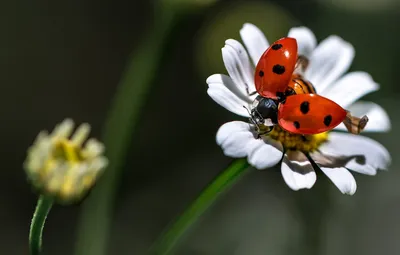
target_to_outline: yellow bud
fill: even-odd
[[[89,139],[85,145],[83,146],[89,135],[90,130],[90,126],[86,123],[79,126],[73,134],[74,125],[72,120],[67,119],[56,126],[51,134],[44,131],[40,132],[36,138],[33,145],[27,150],[27,157],[23,165],[29,179],[34,187],[40,192],[55,198],[56,201],[63,204],[69,204],[78,201],[83,198],[92,187],[107,165],[108,161],[103,155],[104,147],[101,143],[94,139]]]

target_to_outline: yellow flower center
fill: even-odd
[[[82,159],[82,154],[80,148],[74,143],[67,139],[60,139],[56,141],[55,149],[53,153],[53,157],[59,159],[67,161],[71,163],[78,163],[83,160]]]
[[[305,153],[309,153],[314,151],[323,143],[327,141],[328,137],[328,133],[326,132],[313,135],[300,135],[291,133],[284,130],[278,125],[273,128],[273,130],[267,135],[275,140],[280,141],[286,150],[296,150],[301,151]]]
[[[81,163],[88,159],[84,154],[80,145],[68,139],[63,138],[55,140],[55,148],[52,152],[51,157],[47,162],[47,166],[44,172],[47,175],[57,170],[53,165],[57,161],[61,162],[65,162],[68,166],[66,170],[62,175],[62,179],[58,178],[52,178],[48,186],[51,191],[53,189],[58,191],[60,198],[64,200],[71,196],[75,193],[80,193],[76,191],[80,189],[85,189],[93,185],[96,178],[96,174],[87,174],[83,176],[79,177],[79,169],[77,169]],[[79,182],[80,177],[81,179]]]

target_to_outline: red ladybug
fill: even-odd
[[[269,47],[261,57],[256,67],[255,76],[255,86],[259,95],[255,101],[254,107],[251,111],[251,116],[250,120],[257,126],[260,132],[260,126],[272,126],[278,124],[284,129],[289,132],[297,134],[315,134],[325,132],[334,128],[338,125],[343,122],[350,132],[356,134],[360,133],[367,123],[368,119],[365,115],[361,118],[353,117],[350,113],[334,102],[324,97],[317,95],[315,89],[311,83],[295,72],[298,68],[307,63],[303,57],[298,57],[297,48],[297,41],[293,38],[286,37],[278,40]]]

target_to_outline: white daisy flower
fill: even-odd
[[[73,134],[74,124],[72,120],[67,119],[56,126],[52,133],[49,134],[45,131],[40,132],[34,143],[28,150],[28,154],[24,166],[29,179],[35,188],[49,196],[56,198],[58,202],[66,204],[80,201],[93,186],[100,175],[108,164],[108,160],[103,156],[104,148],[103,144],[92,138],[87,140],[90,130],[90,126],[86,123],[79,126]]]
[[[277,126],[266,136],[259,139],[253,125],[242,121],[234,121],[222,125],[218,131],[216,138],[217,142],[222,148],[225,155],[236,158],[247,157],[249,163],[257,169],[265,169],[281,162],[281,170],[283,178],[289,187],[294,190],[309,189],[314,185],[316,178],[315,167],[320,168],[342,193],[351,195],[355,193],[357,185],[355,180],[349,170],[368,175],[375,175],[377,171],[387,169],[391,161],[388,151],[379,143],[369,138],[348,133],[334,132],[306,136],[307,140],[302,136],[289,133]],[[387,132],[390,128],[390,120],[385,110],[375,103],[356,101],[363,96],[379,89],[379,85],[374,81],[368,73],[358,71],[345,74],[350,66],[355,54],[353,46],[339,37],[334,35],[328,37],[317,46],[317,41],[311,30],[305,27],[296,27],[289,30],[288,37],[296,38],[298,45],[298,54],[310,60],[302,76],[314,85],[318,94],[334,101],[357,116],[368,115],[369,121],[363,132]],[[257,94],[254,83],[254,71],[260,57],[269,46],[267,39],[257,27],[251,24],[244,24],[240,34],[246,49],[236,40],[228,39],[222,49],[222,57],[229,75],[219,74],[210,75],[207,80],[208,88],[207,93],[215,101],[228,110],[243,117],[249,117],[249,113],[243,106],[250,108]],[[346,130],[345,125],[341,124],[334,130]]]

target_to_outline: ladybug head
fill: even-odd
[[[258,96],[253,104],[253,107],[250,113],[250,119],[253,124],[257,125],[272,126],[277,124],[278,101],[272,99],[259,96]]]

